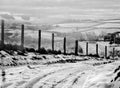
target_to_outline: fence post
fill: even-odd
[[[86,44],[86,55],[88,55],[88,41]]]
[[[96,44],[96,54],[98,57],[98,44]]]
[[[21,28],[21,48],[23,51],[24,47],[24,25],[22,23]]]
[[[115,56],[115,48],[113,48],[113,60]]]
[[[78,40],[76,40],[75,43],[75,55],[78,55]]]
[[[2,20],[1,23],[1,46],[3,50],[4,47],[4,20]]]
[[[64,50],[64,54],[66,54],[66,37],[64,37],[64,45],[63,46]]]
[[[107,58],[107,46],[105,46],[105,58]]]
[[[41,30],[39,30],[38,37],[38,52],[40,50],[41,46]]]
[[[52,33],[52,51],[54,51],[54,33]]]

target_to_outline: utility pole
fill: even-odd
[[[54,33],[52,33],[52,51],[54,51]]]
[[[75,43],[75,55],[78,55],[78,40],[76,40]]]
[[[24,49],[24,25],[21,25],[21,48],[23,52]]]
[[[64,54],[66,54],[66,37],[64,37],[64,45],[63,46],[64,50]]]
[[[88,55],[88,41],[86,44],[86,55]]]
[[[1,46],[3,50],[4,48],[4,20],[2,20],[1,23]]]
[[[39,30],[38,39],[38,52],[41,48],[41,30]]]
[[[107,46],[105,46],[105,58],[107,58]]]

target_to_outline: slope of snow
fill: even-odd
[[[27,56],[20,56],[22,55],[12,56],[10,55],[4,51],[0,51],[0,55],[5,56],[2,58],[5,66],[4,68],[1,64],[0,69],[0,88],[119,88],[120,86],[120,61],[105,60],[101,60],[99,61],[93,57],[84,57],[69,55],[40,55],[33,53],[28,53]],[[5,71],[5,76],[1,76],[3,71]],[[7,64],[14,65],[12,66],[7,66]],[[19,66],[15,66],[15,64],[17,65]],[[2,62],[1,60],[0,63]]]
[[[1,86],[4,88],[118,88],[120,87],[119,80],[119,76],[117,79],[117,73],[118,75],[120,69],[119,68],[120,61],[108,64],[102,64],[97,66],[93,66],[94,62],[95,63],[97,62],[95,61],[91,63],[91,61],[84,61],[86,62],[72,63],[60,64],[42,65],[31,65],[31,69],[26,66],[11,68],[5,70],[6,74],[7,73],[5,77],[6,79],[7,80],[3,83],[4,82],[0,81],[1,84],[0,85]],[[2,79],[1,75],[0,78],[1,79]],[[92,64],[89,64],[90,63]],[[116,80],[115,79],[116,77]]]

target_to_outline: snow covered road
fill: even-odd
[[[6,81],[3,83],[0,81],[1,88],[120,88],[118,87],[112,87],[111,81],[114,77],[116,75],[112,73],[117,66],[118,65],[113,63],[109,64],[97,66],[95,66],[88,64],[87,66],[87,64],[83,62],[78,62],[80,63],[72,63],[60,64],[42,65],[34,65],[30,66],[33,68],[29,68],[26,66],[19,67],[6,69]],[[1,75],[0,78],[1,79]]]

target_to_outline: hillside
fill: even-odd
[[[62,44],[59,42],[63,42],[63,37],[67,36],[67,46],[70,47],[72,46],[70,45],[74,45],[74,42],[76,39],[81,40],[97,40],[101,36],[103,36],[107,34],[107,33],[111,33],[114,32],[119,31],[120,25],[119,26],[120,20],[118,19],[106,19],[92,20],[88,19],[84,20],[68,20],[62,21],[52,25],[50,24],[37,24],[33,22],[26,20],[28,21],[20,21],[15,19],[11,19],[13,20],[6,18],[5,20],[6,15],[4,13],[5,25],[5,41],[8,43],[20,44],[21,25],[22,24],[26,25],[25,26],[25,46],[36,48],[37,48],[38,36],[38,30],[42,30],[42,47],[49,48],[51,48],[51,37],[52,33],[55,33],[56,50],[57,49],[59,45],[59,49],[62,49]],[[10,16],[7,17],[11,17],[11,14]],[[72,44],[69,44],[70,43]]]
[[[120,72],[120,65],[119,67],[120,61],[118,60],[115,61],[111,60],[97,60],[96,58],[92,57],[85,57],[65,55],[43,55],[32,53],[28,53],[27,56],[15,55],[13,56],[3,51],[0,51],[0,55],[5,55],[4,60],[4,67],[1,66],[0,68],[5,70],[5,76],[3,77],[1,76],[1,72],[4,70],[0,70],[0,79],[4,79],[2,80],[4,81],[0,80],[0,87],[3,88],[41,88],[39,87],[46,88],[70,88],[80,88],[78,87],[85,88],[119,88],[120,86],[119,76]],[[0,64],[2,64],[1,62],[0,60]]]

